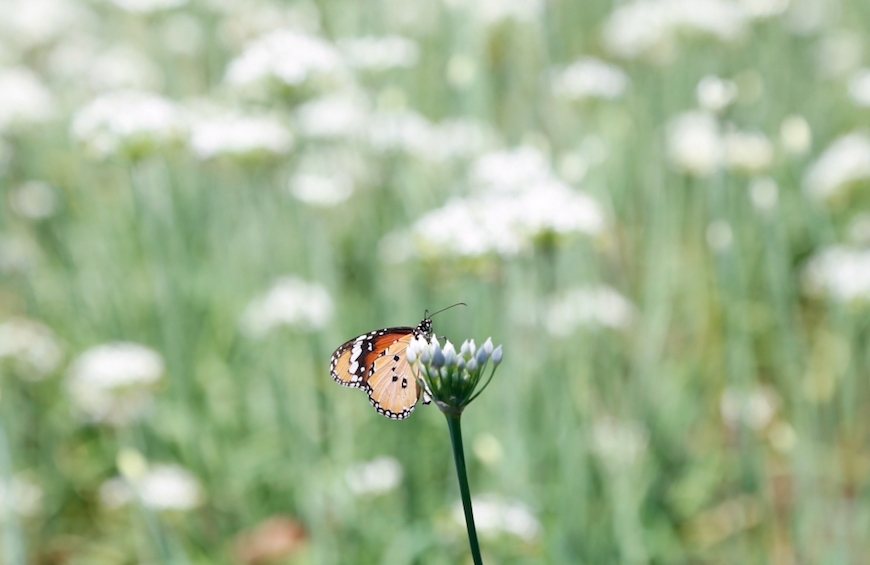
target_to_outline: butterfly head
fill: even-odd
[[[421,338],[428,342],[431,340],[432,334],[432,322],[430,317],[425,317],[417,326],[414,330],[414,336],[417,338]]]

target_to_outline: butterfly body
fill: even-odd
[[[363,334],[344,343],[333,354],[330,361],[330,373],[334,380],[344,386],[360,388],[367,392],[372,406],[381,414],[392,419],[405,419],[412,411],[422,395],[425,404],[429,402],[428,395],[420,386],[412,372],[406,357],[406,348],[415,337],[430,341],[432,336],[432,320],[426,316],[415,328],[407,326],[379,329]]]

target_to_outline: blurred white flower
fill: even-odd
[[[316,98],[299,106],[296,112],[296,121],[302,136],[318,139],[354,139],[365,131],[367,117],[370,111],[368,105],[361,95],[353,93],[338,93]]]
[[[772,178],[764,176],[752,179],[749,185],[749,193],[752,204],[759,212],[766,212],[772,210],[776,207],[778,200],[778,187],[776,183]]]
[[[649,439],[648,431],[641,422],[631,421],[619,421],[608,417],[593,422],[590,439],[590,446],[593,453],[599,457],[604,465],[610,470],[618,470],[627,468],[640,460],[646,451]]]
[[[551,81],[551,88],[555,96],[576,100],[589,98],[614,99],[622,97],[629,85],[629,78],[621,68],[593,57],[585,57],[571,64],[556,74]]]
[[[423,257],[478,257],[490,254],[513,256],[527,249],[536,237],[547,234],[565,235],[575,233],[594,235],[600,233],[606,224],[603,212],[597,202],[584,193],[571,189],[559,181],[551,180],[517,194],[486,194],[465,199],[455,199],[417,220],[413,226],[408,240],[413,248],[413,253]],[[382,255],[388,262],[398,262],[409,257],[405,249],[391,247],[398,241],[394,238],[387,238],[382,243]]]
[[[515,536],[526,542],[532,542],[538,539],[542,532],[542,527],[539,521],[530,508],[519,500],[504,497],[495,493],[485,493],[472,498],[472,504],[476,529],[482,536],[491,538],[503,533]],[[459,500],[452,509],[452,516],[457,525],[465,526],[465,516],[462,504]]]
[[[805,153],[809,150],[812,140],[812,132],[808,123],[802,116],[796,115],[790,115],[784,119],[780,127],[780,139],[783,146],[788,152],[795,154],[801,154]]]
[[[0,509],[9,510],[19,515],[28,517],[36,515],[40,509],[43,496],[43,492],[42,488],[31,480],[20,474],[12,477],[9,482],[0,481]]]
[[[470,158],[475,156],[495,142],[495,134],[486,123],[466,118],[453,118],[431,125],[428,145],[418,157],[435,162],[441,162],[456,159]]]
[[[89,75],[93,61],[97,58],[101,50],[100,41],[94,36],[80,32],[70,34],[58,43],[47,55],[47,67],[51,77],[57,78],[76,83],[80,88],[81,78]]]
[[[226,71],[225,80],[230,84],[236,86],[254,85],[273,80],[292,86],[299,86],[311,77],[334,75],[343,71],[344,67],[342,56],[334,45],[320,37],[288,29],[271,32],[255,40],[247,45],[241,54],[230,62]]]
[[[56,111],[54,97],[37,76],[29,69],[23,66],[4,69],[0,68],[0,134],[13,129],[47,121],[55,115]]]
[[[403,469],[398,460],[389,456],[381,456],[370,461],[357,463],[351,466],[345,473],[345,481],[352,492],[357,495],[377,495],[386,493],[393,490],[401,483],[403,476]]]
[[[198,507],[204,500],[204,493],[200,483],[190,471],[176,464],[157,464],[149,465],[145,462],[145,466],[134,475],[123,475],[109,479],[100,486],[99,497],[102,504],[108,508],[118,508],[126,505],[135,498],[145,507],[157,511],[186,511]]]
[[[349,175],[342,171],[336,171],[332,173],[320,174],[306,173],[302,172],[295,174],[290,180],[290,192],[297,199],[308,204],[327,207],[336,205],[347,200],[353,192],[354,188],[353,182]]]
[[[339,40],[338,45],[349,64],[352,68],[373,71],[382,71],[394,68],[410,68],[417,64],[419,57],[419,49],[415,41],[399,36],[367,36],[356,38],[348,38]]]
[[[189,142],[192,151],[200,159],[209,159],[220,156],[232,156],[241,157],[259,154],[272,154],[279,155],[287,153],[293,145],[293,137],[289,130],[276,118],[265,115],[254,116],[229,112],[219,115],[193,118],[191,126]]]
[[[849,81],[848,89],[849,96],[856,105],[860,107],[870,107],[870,68],[863,68],[856,71]]]
[[[818,74],[824,78],[833,79],[842,77],[856,70],[862,63],[864,38],[860,33],[844,29],[839,29],[831,32],[820,39],[816,51],[816,63]]]
[[[147,90],[157,90],[163,85],[163,79],[161,69],[143,53],[131,45],[121,44],[99,52],[87,63],[87,76],[89,85],[97,91],[106,91],[122,89]]]
[[[699,106],[703,109],[712,112],[718,113],[733,103],[737,98],[738,92],[737,85],[731,80],[720,78],[714,75],[707,75],[700,80],[696,87],[696,98]]]
[[[67,373],[67,389],[75,409],[82,418],[88,421],[101,422],[113,425],[122,425],[139,418],[151,404],[150,388],[164,373],[164,362],[159,353],[147,347],[133,343],[117,342],[97,346],[85,351],[72,362]]]
[[[832,299],[840,302],[863,301],[870,301],[870,250],[834,245],[823,249],[817,252],[807,261],[802,274],[802,282],[805,291],[812,295],[828,294]]]
[[[122,90],[104,94],[99,96],[75,112],[72,119],[71,134],[74,139],[84,143],[95,157],[104,158],[119,152],[132,152],[151,149],[158,145],[180,139],[185,131],[185,125],[181,111],[174,102],[155,94],[129,90]]]
[[[128,12],[142,14],[147,14],[182,6],[187,4],[188,0],[110,0],[112,4]]]
[[[765,135],[759,132],[747,132],[736,130],[726,132],[724,139],[725,161],[729,167],[747,173],[759,173],[768,169],[772,165],[774,154],[773,146]]]
[[[469,178],[472,186],[482,190],[506,193],[515,193],[523,191],[537,184],[549,181],[553,178],[553,173],[548,160],[543,153],[536,148],[529,145],[524,145],[512,149],[491,151],[479,157],[471,167]]]
[[[43,219],[53,215],[57,206],[57,199],[53,188],[47,183],[43,181],[32,180],[23,183],[12,190],[9,197],[11,207],[15,213],[22,217],[33,219]]]
[[[63,356],[61,348],[53,331],[42,323],[24,318],[12,318],[0,324],[0,362],[5,358],[11,359],[18,367],[23,378],[30,380],[40,380],[58,368]]]
[[[838,138],[829,145],[813,164],[809,166],[803,177],[803,186],[805,191],[810,197],[821,200],[837,195],[854,182],[870,178],[870,135],[864,132],[854,132]]]
[[[427,148],[431,146],[432,134],[432,125],[424,116],[410,110],[396,110],[394,111],[378,111],[371,115],[367,128],[367,137],[370,144],[375,150],[383,152],[402,151],[417,155],[425,155]]]
[[[319,330],[332,318],[333,304],[327,290],[317,283],[309,283],[296,277],[287,276],[280,279],[262,296],[251,301],[242,314],[240,322],[241,330],[247,335],[255,338],[262,337],[276,328],[285,325],[307,330]]]
[[[3,14],[0,18],[0,37],[7,39],[15,47],[25,50],[48,44],[71,30],[88,28],[95,18],[83,2],[75,0],[3,0],[0,5]]]
[[[632,3],[623,4],[613,11],[604,24],[603,35],[605,46],[613,54],[626,58],[634,58],[642,56],[663,57],[673,48],[678,34],[683,31],[692,34],[704,34],[725,42],[735,41],[745,33],[747,26],[747,14],[741,5],[727,0],[639,0]]]
[[[733,242],[733,231],[729,223],[724,220],[715,220],[708,225],[706,232],[706,238],[708,246],[715,252],[722,252],[728,250]]]
[[[773,418],[779,405],[779,398],[775,390],[767,386],[756,386],[750,390],[745,391],[730,387],[725,389],[720,398],[720,410],[723,421],[729,428],[735,429],[742,423],[756,431],[766,428]]]
[[[719,170],[723,159],[724,149],[718,123],[715,117],[711,113],[690,110],[671,119],[666,128],[667,151],[672,164],[682,171],[702,177],[709,177]]]
[[[204,498],[200,484],[193,474],[183,467],[172,464],[157,464],[149,467],[148,471],[133,483],[134,489],[144,506],[157,510],[189,510],[198,506]]]
[[[580,327],[589,327],[596,328],[601,326],[617,329],[623,329],[630,326],[637,314],[635,306],[625,297],[613,288],[605,285],[574,288],[550,300],[547,310],[545,323],[548,331],[552,335],[564,337],[570,335]]]

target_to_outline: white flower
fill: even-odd
[[[383,111],[372,114],[367,127],[367,136],[369,144],[376,150],[381,152],[402,151],[418,155],[425,155],[427,148],[431,146],[432,138],[432,127],[429,121],[421,115],[410,110],[403,110],[399,111]]]
[[[57,206],[57,199],[54,191],[48,183],[42,181],[32,180],[24,183],[15,188],[10,195],[10,203],[13,210],[20,216],[32,219],[43,219],[53,215]]]
[[[423,152],[418,154],[418,157],[435,162],[443,162],[452,159],[459,159],[472,157],[478,154],[484,149],[493,144],[495,135],[489,128],[487,124],[466,118],[458,118],[445,120],[431,126],[428,145],[424,148]]]
[[[612,53],[625,58],[634,58],[646,55],[654,57],[668,56],[668,51],[672,50],[679,31],[685,31],[694,34],[704,34],[725,42],[733,41],[744,35],[747,25],[746,13],[740,5],[726,0],[640,0],[619,6],[605,21],[603,33],[605,46]]]
[[[836,245],[823,249],[812,256],[807,262],[802,274],[802,280],[805,291],[811,294],[827,294],[839,302],[864,301],[870,300],[870,250],[853,248]]]
[[[338,51],[331,43],[317,36],[286,29],[271,32],[251,42],[238,57],[231,61],[226,72],[225,79],[230,85],[245,86],[275,80],[286,85],[297,86],[314,76],[331,75],[342,72],[344,68],[342,57]]]
[[[823,78],[832,79],[843,77],[856,70],[860,66],[863,55],[864,36],[860,33],[844,29],[837,29],[822,38],[817,45],[816,56],[816,63],[818,72]]]
[[[700,80],[696,87],[696,98],[700,107],[705,110],[718,113],[733,103],[736,99],[738,94],[738,90],[736,85],[733,81],[720,78],[714,75],[707,75]]]
[[[731,428],[735,428],[741,423],[756,431],[764,429],[772,421],[779,404],[779,399],[774,389],[766,386],[759,386],[747,391],[743,391],[730,387],[725,389],[720,398],[720,410],[724,423]]]
[[[803,186],[806,193],[813,198],[821,200],[837,195],[853,182],[870,178],[870,135],[863,132],[856,132],[842,136],[831,143],[822,154],[807,170],[803,178]]]
[[[360,135],[364,132],[369,109],[364,100],[358,95],[346,93],[339,93],[314,99],[300,106],[296,111],[296,120],[301,134],[307,137],[319,139],[353,139]]]
[[[618,329],[628,328],[636,317],[636,309],[630,301],[613,288],[604,285],[581,287],[570,290],[559,296],[551,299],[547,310],[545,323],[548,331],[554,336],[569,336],[579,327],[590,326],[594,328],[600,326]]]
[[[12,318],[0,324],[0,361],[4,358],[10,358],[21,367],[22,377],[32,380],[38,380],[57,369],[62,359],[62,351],[52,330],[40,322],[23,318]]]
[[[592,450],[601,460],[608,469],[617,470],[626,468],[640,460],[646,450],[650,438],[647,430],[642,423],[633,421],[620,421],[610,418],[604,418],[593,423],[590,440]]]
[[[587,98],[616,99],[622,97],[630,83],[628,77],[622,69],[593,57],[585,57],[569,65],[552,79],[551,86],[554,95],[574,100]]]
[[[87,69],[88,82],[95,90],[106,91],[122,89],[149,90],[159,89],[163,83],[161,69],[150,59],[138,49],[130,45],[121,44],[99,53],[88,62]]]
[[[266,115],[252,116],[229,112],[217,116],[194,118],[191,128],[189,143],[194,154],[201,159],[209,159],[223,155],[232,156],[246,156],[256,154],[285,154],[291,149],[293,142],[292,133],[277,119]]]
[[[185,130],[181,112],[175,103],[161,96],[150,93],[125,90],[102,94],[77,111],[72,118],[71,133],[73,138],[84,143],[95,156],[103,158],[122,151],[134,151],[148,149],[180,138]]]
[[[8,0],[0,3],[3,15],[0,19],[0,37],[9,40],[11,44],[24,50],[47,44],[73,29],[87,28],[92,22],[93,15],[82,2],[74,0]]]
[[[369,36],[365,37],[343,39],[338,41],[338,45],[352,68],[375,71],[383,71],[392,68],[410,68],[417,64],[419,57],[419,48],[413,40],[398,36],[386,36],[382,37]]]
[[[849,81],[848,90],[850,97],[855,104],[860,107],[870,107],[870,68],[862,68],[855,73]]]
[[[116,342],[93,347],[82,354],[70,365],[67,376],[67,389],[77,412],[86,420],[121,425],[136,419],[141,416],[151,403],[149,388],[164,374],[164,363],[162,357],[154,350],[134,343]]]
[[[147,14],[159,11],[175,8],[187,4],[187,0],[109,0],[117,7],[129,12],[143,14]]]
[[[306,330],[316,330],[322,328],[332,316],[333,308],[332,300],[325,288],[315,283],[309,283],[296,277],[285,277],[280,279],[262,296],[253,300],[246,308],[241,317],[240,325],[243,332],[252,337],[262,337],[274,329],[284,325],[296,327]]]
[[[290,192],[297,199],[308,204],[327,207],[336,205],[347,200],[353,192],[354,186],[352,179],[345,173],[341,171],[326,174],[298,173],[290,179]]]
[[[691,174],[703,177],[712,176],[719,168],[722,162],[724,149],[718,123],[713,115],[705,112],[693,111],[678,115],[669,122],[666,129],[666,138],[668,155],[672,163],[679,169]]]
[[[176,464],[159,464],[149,465],[143,460],[144,466],[136,474],[114,477],[104,482],[99,488],[99,497],[103,505],[109,508],[118,508],[126,505],[135,498],[145,507],[158,511],[185,511],[193,509],[200,505],[204,499],[203,490],[198,480],[190,471]]]
[[[353,493],[357,495],[377,495],[386,493],[393,490],[401,483],[403,476],[403,470],[401,464],[395,458],[388,456],[381,456],[367,462],[363,462],[352,465],[345,473],[345,481]]]
[[[199,483],[195,476],[183,467],[171,464],[158,464],[149,467],[148,471],[134,482],[134,489],[144,506],[157,510],[189,510],[198,506],[203,501],[203,494]]]
[[[21,516],[34,516],[40,509],[43,496],[43,491],[41,487],[29,479],[22,475],[17,475],[12,477],[9,482],[0,481],[0,509],[12,511]]]
[[[424,257],[478,257],[490,254],[513,256],[527,249],[536,237],[546,234],[565,235],[575,233],[594,235],[600,233],[606,224],[603,212],[597,202],[584,193],[574,190],[558,181],[550,180],[517,194],[498,194],[490,193],[463,199],[454,199],[416,221],[408,235],[393,234],[382,241],[382,257],[388,262],[400,262],[415,254]],[[405,247],[403,241],[411,246],[410,250]]]
[[[0,133],[16,128],[47,121],[53,117],[56,112],[54,98],[38,77],[29,69],[22,66],[5,69],[0,68]]]
[[[482,190],[507,193],[513,193],[520,192],[540,183],[549,181],[554,177],[548,159],[537,149],[527,144],[513,149],[491,151],[479,157],[471,167],[469,178],[472,185]]]
[[[726,132],[724,139],[725,159],[730,168],[749,173],[759,173],[768,169],[772,164],[774,155],[773,146],[764,134],[757,132],[746,132],[734,130]]]
[[[772,210],[776,207],[778,200],[778,187],[775,181],[769,177],[759,177],[752,179],[749,185],[749,191],[751,202],[756,209],[761,212],[766,212]]]
[[[796,115],[790,115],[784,119],[780,127],[780,139],[783,146],[788,152],[795,154],[801,154],[805,153],[809,150],[812,140],[812,132],[810,127],[806,120],[802,116]]]
[[[503,533],[515,536],[527,542],[532,542],[539,538],[542,532],[542,527],[539,521],[530,508],[519,500],[507,498],[495,493],[485,493],[472,498],[475,527],[482,537],[495,537]],[[452,509],[452,517],[457,524],[465,527],[465,516],[462,504],[459,500]]]

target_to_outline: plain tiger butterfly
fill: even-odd
[[[420,323],[415,327],[408,326],[377,329],[349,340],[336,349],[330,360],[330,374],[335,381],[344,386],[363,389],[368,395],[370,402],[377,412],[391,419],[403,419],[409,416],[422,396],[424,405],[432,400],[413,374],[406,358],[406,349],[413,339],[418,338],[429,342],[433,338],[431,316],[463,303],[458,303],[430,315],[426,313]]]

